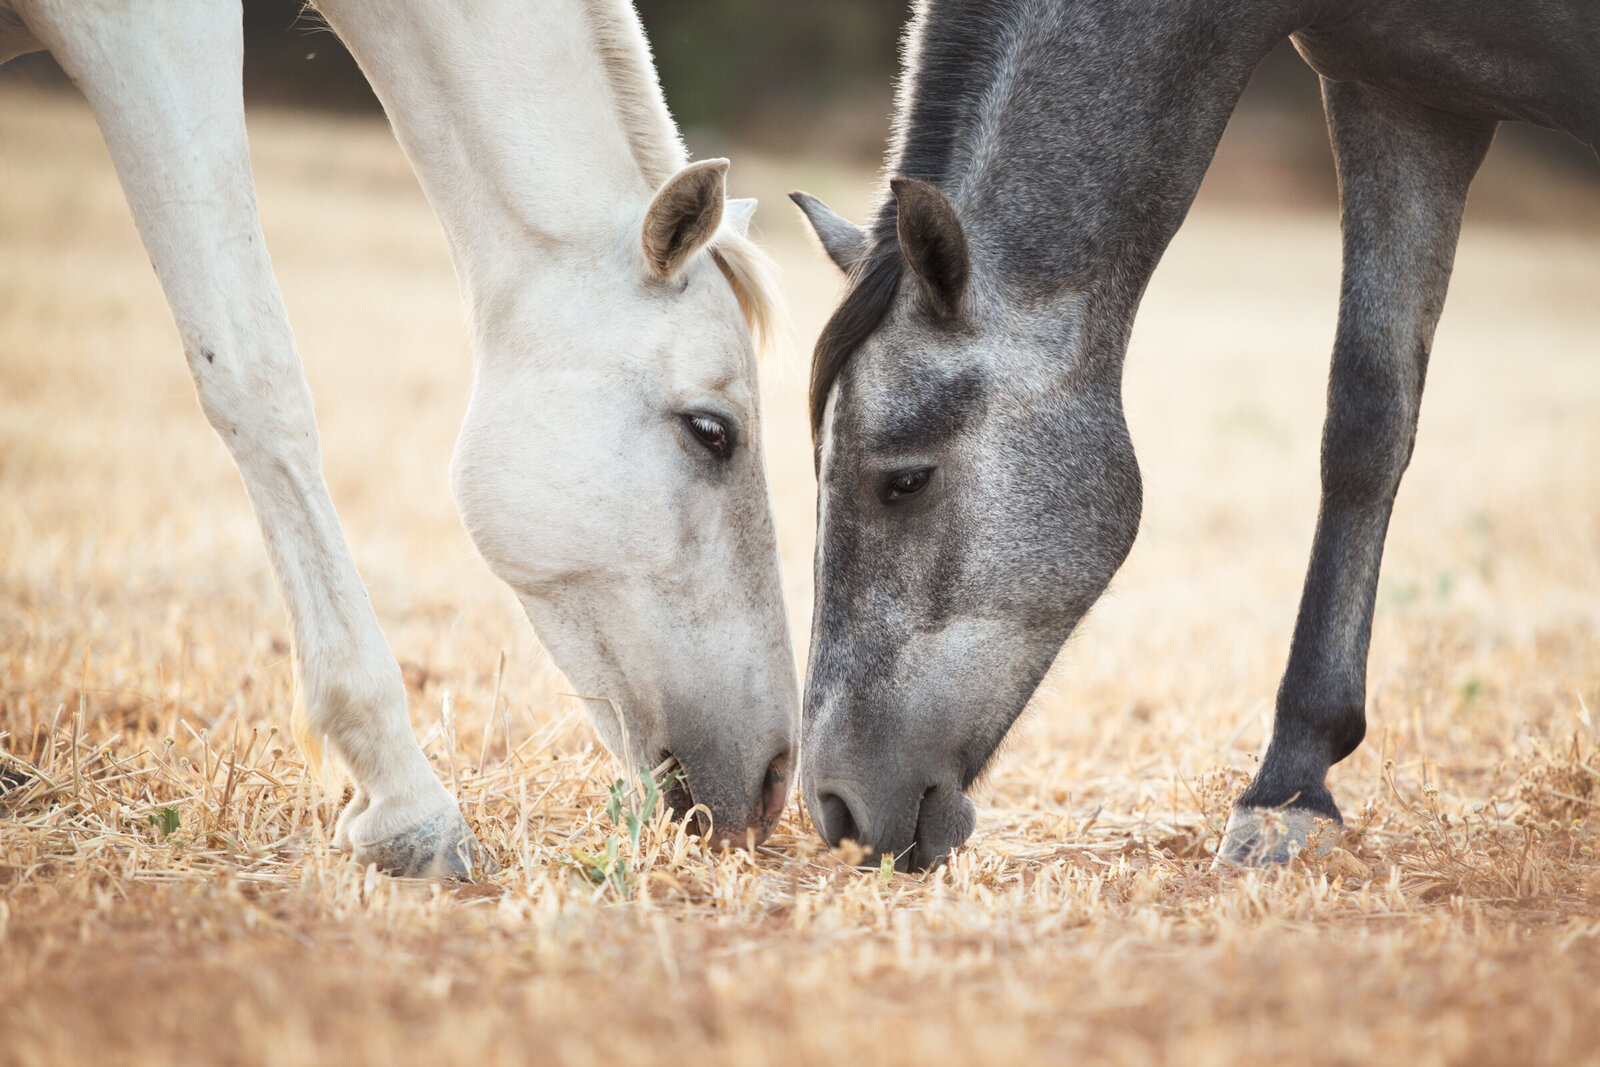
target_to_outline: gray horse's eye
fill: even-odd
[[[684,416],[684,420],[694,438],[711,453],[720,459],[725,459],[731,453],[733,445],[732,436],[727,425],[717,417],[701,413],[692,413]]]
[[[929,467],[903,471],[890,476],[884,484],[881,496],[885,503],[893,503],[914,496],[922,491],[928,483],[934,468]]]

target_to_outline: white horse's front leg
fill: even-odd
[[[464,876],[480,853],[454,801],[431,770],[412,733],[402,678],[354,564],[324,481],[312,402],[261,233],[248,155],[240,78],[243,52],[240,3],[205,0],[111,0],[90,4],[60,0],[14,0],[26,22],[83,90],[96,114],[148,253],[174,313],[204,413],[233,454],[254,506],[292,623],[299,702],[296,730],[310,758],[324,742],[355,778],[356,798],[341,818],[336,840],[352,849],[358,862],[374,862],[392,872],[424,876]]]

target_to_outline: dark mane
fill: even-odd
[[[985,98],[1008,62],[1017,26],[1031,17],[1038,0],[1001,0],[980,4],[950,0],[920,0],[908,25],[902,48],[904,54],[903,71],[897,94],[893,136],[886,167],[890,173],[937,183],[953,198],[957,191],[948,187],[964,169],[965,158],[979,132]],[[880,211],[874,227],[881,238],[885,225],[892,234],[894,223],[893,200],[889,199]]]
[[[845,296],[821,331],[814,350],[809,393],[811,424],[814,442],[819,436],[828,395],[844,365],[885,316],[897,291],[904,261],[893,233],[887,239],[878,241],[851,271]],[[894,204],[891,199],[889,206],[891,221]]]
[[[959,156],[973,137],[982,99],[1005,60],[1008,27],[1027,12],[1031,0],[1009,0],[983,5],[958,3],[953,0],[920,0],[902,42],[905,59],[896,107],[895,134],[886,164],[887,173],[931,181],[951,193],[950,180],[960,171]],[[814,352],[810,385],[810,413],[814,440],[819,435],[827,397],[845,364],[886,315],[897,292],[904,262],[897,243],[895,199],[886,195],[871,226],[871,248],[851,272],[846,295],[820,334]]]

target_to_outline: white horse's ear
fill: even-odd
[[[750,223],[757,208],[757,200],[753,198],[737,198],[727,200],[725,206],[725,222],[733,228],[740,236],[747,236]]]
[[[829,258],[843,271],[848,273],[864,252],[867,244],[867,231],[835,213],[820,200],[804,192],[794,191],[788,195],[802,212]]]
[[[671,279],[694,254],[711,240],[722,220],[725,201],[725,179],[730,161],[721,158],[700,161],[686,166],[664,182],[647,209],[642,228],[641,240],[646,262],[652,274],[660,280]]]

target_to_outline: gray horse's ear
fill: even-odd
[[[953,205],[943,191],[933,184],[912,178],[896,177],[890,182],[897,208],[897,234],[901,251],[920,283],[932,309],[939,318],[948,319],[957,315],[968,283],[970,268],[969,251],[963,228]]]
[[[836,214],[820,200],[804,192],[794,191],[788,195],[802,212],[828,256],[843,271],[848,273],[863,254],[867,243],[867,231]]]
[[[686,166],[664,182],[647,209],[642,228],[641,241],[646,262],[652,274],[660,280],[670,279],[680,270],[692,255],[712,239],[723,217],[725,200],[725,179],[730,162],[721,158],[700,161]]]
[[[755,198],[735,198],[726,200],[725,209],[725,223],[733,227],[736,232],[742,236],[747,236],[750,223],[757,208],[758,202]]]

